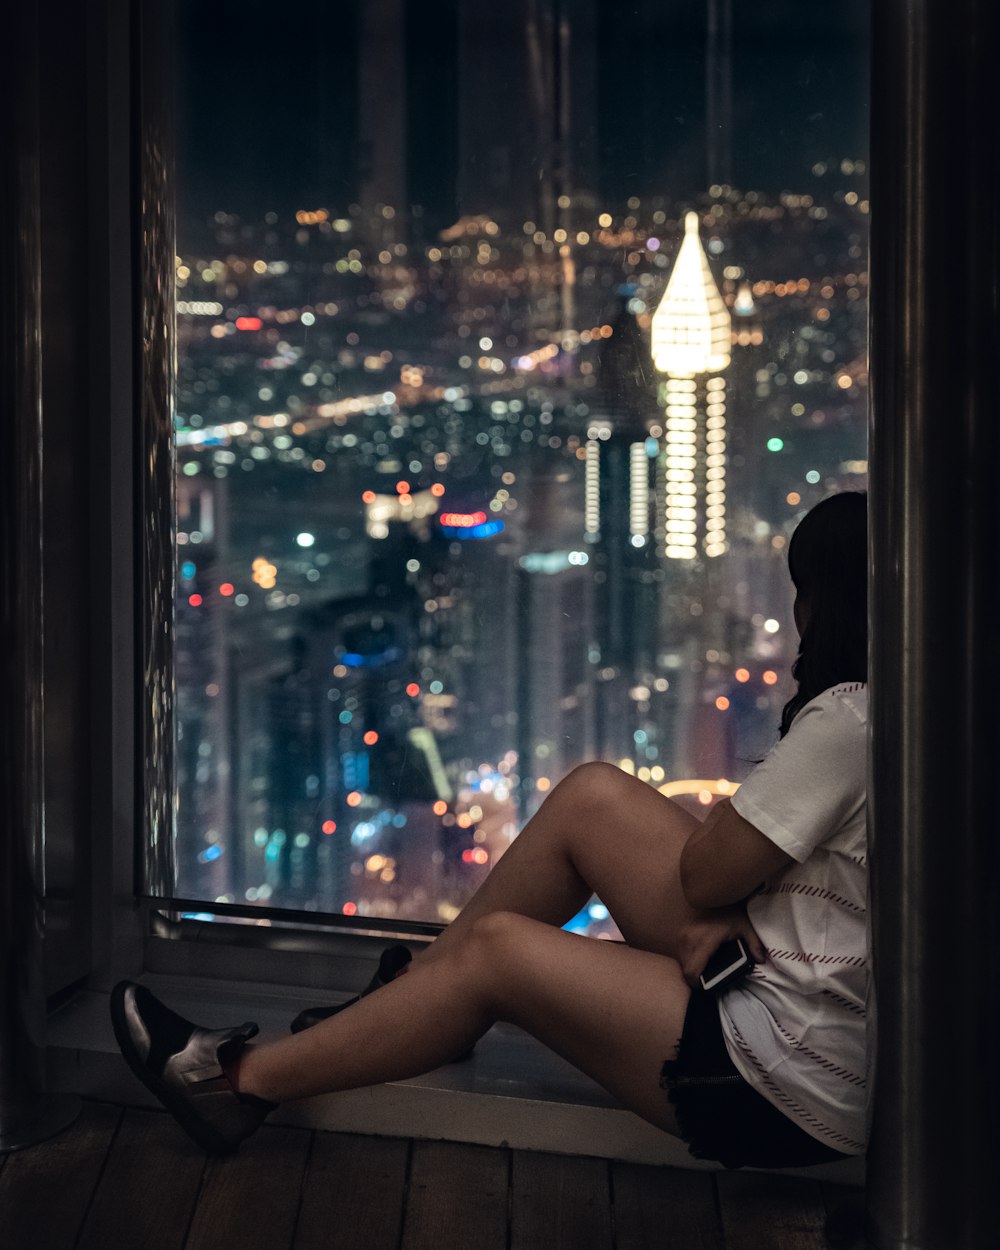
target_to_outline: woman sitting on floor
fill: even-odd
[[[469,1051],[495,1021],[522,1027],[588,1075],[641,1118],[686,1141],[693,1156],[736,1166],[788,1167],[839,1159],[865,1150],[867,935],[866,922],[867,496],[850,491],[827,498],[808,513],[793,534],[788,555],[801,648],[792,671],[799,688],[782,712],[779,741],[733,796],[719,801],[703,823],[647,784],[606,763],[585,763],[556,786],[455,920],[392,979],[378,978],[348,1009],[302,1013],[291,1036],[251,1046],[256,1024],[210,1031],[179,1017],[140,984],[120,982],[110,998],[116,1039],[134,1072],[205,1151],[228,1154],[282,1101],[415,1077]],[[717,947],[740,936],[755,963],[747,975],[710,995],[698,979]],[[608,908],[626,942],[597,941],[562,929],[595,893]]]

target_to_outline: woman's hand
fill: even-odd
[[[764,963],[767,959],[767,951],[748,918],[745,901],[721,908],[701,909],[680,931],[676,955],[686,981],[693,989],[698,985],[700,976],[712,955],[724,942],[741,937],[754,963]]]

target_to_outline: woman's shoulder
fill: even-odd
[[[797,714],[792,723],[793,727],[802,717],[808,714],[826,713],[832,717],[846,718],[849,724],[855,720],[862,727],[867,727],[868,707],[868,688],[866,682],[844,682],[827,688],[804,705]]]

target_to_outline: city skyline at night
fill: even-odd
[[[644,194],[626,183],[614,195],[601,190],[611,176],[596,143],[590,182],[560,169],[525,183],[502,155],[463,180],[449,162],[469,146],[452,116],[442,168],[457,214],[380,197],[377,186],[412,187],[372,152],[354,167],[354,191],[253,211],[196,212],[181,186],[178,249],[178,884],[182,896],[441,922],[451,918],[555,783],[585,759],[606,759],[673,794],[691,778],[693,811],[733,788],[772,743],[796,646],[786,559],[788,537],[801,515],[830,491],[866,487],[866,152],[848,148],[800,173],[792,190],[741,189],[729,183]],[[655,353],[655,320],[685,245],[696,248],[723,353],[690,370]],[[405,4],[375,5],[364,38],[419,63]],[[605,908],[592,902],[573,927],[614,936]],[[477,56],[467,12],[454,37],[455,55]],[[595,114],[579,82],[574,105],[584,119]],[[587,48],[561,51],[563,69]],[[576,129],[556,137],[569,152]],[[276,184],[264,167],[261,196]],[[499,109],[497,127],[517,124]]]

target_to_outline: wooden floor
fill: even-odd
[[[759,1173],[710,1173],[472,1145],[322,1132],[265,1125],[232,1157],[210,1159],[194,1146],[166,1113],[85,1100],[79,1120],[61,1135],[29,1149],[0,1156],[0,1247],[16,1250],[449,1250],[810,1250],[861,1246],[854,1231],[863,1191],[806,1179]]]

